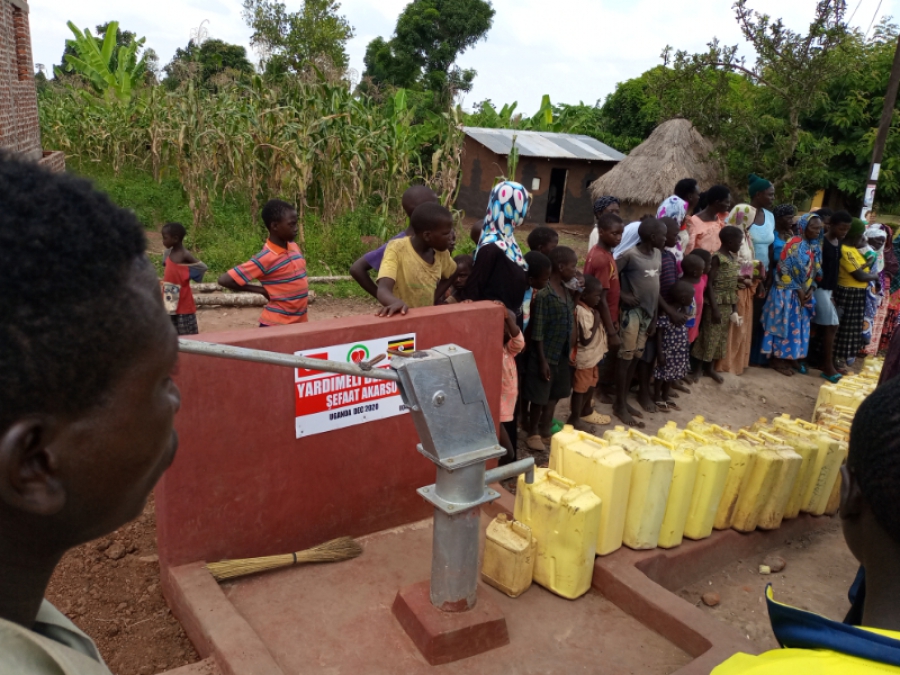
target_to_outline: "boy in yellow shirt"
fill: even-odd
[[[810,673],[814,675],[900,673],[900,576],[896,573],[900,553],[900,436],[896,433],[900,425],[900,379],[894,379],[876,389],[859,408],[852,425],[848,460],[842,471],[843,485],[840,512],[844,536],[850,550],[862,566],[851,592],[852,608],[843,624],[774,601],[771,585],[767,589],[767,602],[774,633],[783,648],[756,656],[737,654],[713,670],[713,675],[790,675]]]
[[[416,207],[409,220],[413,232],[412,236],[391,241],[387,247],[379,270],[377,298],[383,306],[376,316],[389,317],[395,314],[405,315],[409,308],[431,306],[435,304],[435,293],[438,283],[443,279],[450,279],[458,269],[449,252],[452,238],[453,220],[451,213],[438,203],[426,202]]]

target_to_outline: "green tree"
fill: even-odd
[[[265,54],[263,61],[268,72],[302,71],[310,65],[325,66],[325,60],[342,72],[347,68],[349,61],[345,45],[354,35],[354,30],[345,17],[339,14],[340,3],[333,0],[304,0],[301,9],[295,12],[289,12],[284,3],[277,0],[243,0],[244,17],[253,32],[251,42]]]
[[[239,77],[252,74],[255,70],[247,57],[246,49],[239,45],[230,44],[218,39],[208,39],[198,46],[192,39],[185,48],[177,48],[172,60],[164,69],[166,76],[164,82],[167,89],[174,90],[184,81],[196,78],[203,86],[209,86],[211,81],[218,75],[223,74]]]
[[[64,55],[66,71],[58,67],[54,70],[58,78],[66,72],[76,72],[93,88],[94,92],[109,101],[130,102],[134,88],[141,83],[147,71],[147,64],[145,58],[138,58],[139,50],[144,46],[145,38],[134,39],[133,35],[124,45],[117,44],[121,35],[117,21],[107,24],[106,32],[102,42],[91,34],[89,29],[81,31],[70,21],[68,25],[75,38],[67,41],[67,48],[71,48],[72,53]]]
[[[829,141],[805,131],[801,123],[804,115],[825,97],[823,84],[843,72],[848,64],[840,49],[851,36],[844,20],[846,5],[845,0],[819,0],[807,32],[799,33],[786,28],[782,21],[754,11],[747,4],[748,0],[737,0],[734,4],[735,15],[744,38],[756,53],[756,62],[750,64],[738,56],[738,46],[725,46],[714,37],[703,54],[690,54],[667,47],[663,53],[664,62],[672,67],[658,83],[657,93],[672,89],[681,96],[659,96],[665,118],[683,115],[726,148],[727,162],[732,180],[739,181],[751,170],[773,179],[780,192],[789,198],[802,195],[822,181],[833,150]],[[734,99],[736,91],[744,100],[744,106],[736,105]]]
[[[477,71],[459,68],[456,63],[459,56],[485,38],[492,25],[495,12],[490,2],[483,0],[413,0],[399,16],[394,34],[389,41],[378,37],[368,45],[365,58],[366,71],[364,75],[374,83],[430,91],[434,96],[436,106],[448,108],[456,91],[470,91]]]

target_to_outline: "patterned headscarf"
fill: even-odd
[[[753,265],[754,259],[754,250],[748,239],[747,231],[752,224],[756,216],[757,209],[748,204],[745,203],[734,206],[725,221],[726,225],[737,227],[744,232],[744,240],[737,255],[737,259],[743,268]]]
[[[593,204],[593,213],[599,216],[608,207],[613,204],[620,204],[620,200],[616,197],[612,196],[604,196],[595,200]]]
[[[676,220],[680,227],[683,227],[686,219],[689,206],[686,201],[677,196],[673,195],[662,202],[658,208],[656,218],[670,217]]]
[[[477,259],[479,250],[489,244],[496,244],[510,260],[526,270],[528,266],[514,235],[514,230],[524,222],[531,202],[531,196],[522,184],[510,181],[504,181],[495,186],[492,190],[487,211],[484,220],[482,234],[473,258]]]
[[[807,291],[816,279],[821,278],[821,270],[822,254],[821,249],[822,233],[817,239],[810,241],[805,236],[805,230],[812,218],[818,218],[817,214],[805,214],[798,224],[800,235],[787,242],[782,250],[775,280],[780,287],[790,290],[800,290]]]
[[[796,213],[796,209],[793,205],[789,204],[783,204],[774,208],[773,214],[776,219],[787,216],[792,216]]]

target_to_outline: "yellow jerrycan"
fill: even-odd
[[[639,550],[656,548],[662,523],[664,517],[674,470],[674,460],[669,450],[656,444],[651,444],[649,437],[635,430],[629,430],[631,449],[629,453],[633,461],[630,487],[623,539],[623,543],[630,548]]]
[[[619,549],[622,544],[633,460],[621,446],[613,445],[604,440],[583,432],[577,431],[567,425],[560,433],[556,435],[551,449],[550,469],[580,485],[588,485],[601,501],[601,510],[596,551],[597,555],[607,555]],[[556,443],[556,436],[561,436],[560,442]]]
[[[718,447],[728,455],[730,460],[728,474],[723,492],[717,508],[714,520],[714,528],[720,530],[731,528],[738,502],[752,475],[756,460],[757,450],[754,446],[738,438],[737,434],[713,425],[705,424],[701,427],[695,423],[693,429],[704,429],[700,431],[696,431],[697,435],[705,439],[707,443]],[[693,426],[689,423],[689,430]]]
[[[699,463],[691,443],[681,443],[676,447],[673,443],[657,438],[652,438],[652,443],[668,450],[674,462],[673,474],[665,511],[659,533],[658,546],[662,548],[674,548],[682,543],[685,528],[697,479]]]
[[[804,496],[813,477],[813,473],[821,450],[819,445],[808,431],[794,424],[788,415],[783,415],[774,419],[770,432],[793,449],[802,459],[800,470],[784,514],[785,519],[796,518],[799,514]]]
[[[796,420],[796,424],[801,427],[813,432],[813,437],[819,445],[820,449],[812,475],[801,505],[801,510],[817,516],[824,514],[838,478],[841,466],[847,459],[847,444],[831,435],[823,431],[813,424],[802,420]]]
[[[766,443],[766,447],[778,453],[783,460],[769,499],[764,505],[759,517],[758,525],[759,529],[768,530],[777,529],[781,524],[787,507],[795,488],[803,460],[801,456],[779,438],[763,431],[757,435]]]
[[[842,479],[842,474],[839,473],[830,497],[826,505],[824,515],[833,516],[838,513],[840,505],[840,498]]]
[[[694,454],[698,461],[697,479],[694,488],[684,530],[684,537],[696,540],[707,538],[711,535],[718,509],[725,491],[730,471],[731,459],[728,453],[720,447],[707,441],[701,436],[686,429],[683,434],[684,439],[693,442],[695,446]]]
[[[525,482],[524,475],[519,475],[514,513],[515,519],[529,526],[537,542],[533,580],[545,588],[565,598],[575,599],[587,592],[591,585],[601,511],[601,501],[588,486],[580,485],[548,469],[535,469],[534,483],[530,485]]]
[[[750,532],[755,530],[759,522],[759,517],[772,494],[784,462],[783,457],[776,451],[765,447],[761,439],[745,430],[740,430],[738,434],[739,439],[750,443],[756,449],[756,458],[752,469],[746,477],[742,489],[735,506],[731,527],[737,531]]]
[[[501,513],[487,526],[482,571],[482,578],[485,582],[511,597],[517,597],[529,589],[532,582],[537,542],[528,526],[523,523],[509,519],[505,513]]]
[[[678,439],[682,438],[683,430],[679,429],[676,422],[672,421],[669,421],[657,431],[657,435],[660,439],[674,443]]]

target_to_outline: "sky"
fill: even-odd
[[[702,51],[714,36],[726,44],[743,44],[729,0],[692,0],[688,2],[660,0],[492,0],[496,13],[488,38],[459,57],[458,65],[478,71],[473,88],[461,101],[466,109],[487,98],[499,106],[517,100],[519,113],[534,114],[544,94],[549,94],[553,103],[595,103],[614,91],[616,84],[636,76],[661,63],[660,55],[667,44],[691,52]],[[122,28],[147,38],[146,45],[156,50],[162,66],[170,60],[177,47],[183,47],[202,23],[210,37],[246,46],[252,61],[258,60],[249,43],[250,33],[241,16],[241,0],[155,0],[112,3],[108,0],[30,0],[30,20],[35,64],[58,65],[67,38],[71,37],[67,19],[83,28],[118,19]],[[397,17],[409,0],[343,0],[341,10],[357,33],[348,45],[350,65],[358,79],[364,69],[363,58],[367,44],[377,36],[391,37]],[[809,23],[818,0],[750,0],[751,8],[783,19],[787,26],[802,32]],[[848,17],[853,14],[852,24],[866,31],[872,21],[886,15],[900,18],[900,0],[848,0]],[[283,0],[290,11],[301,7],[301,0]],[[741,52],[752,59],[752,53],[745,48]]]

